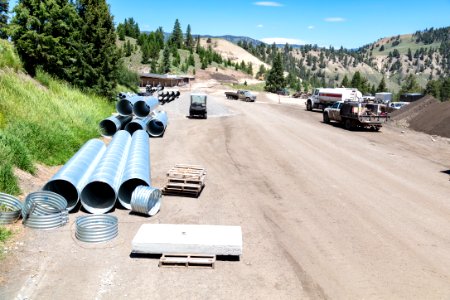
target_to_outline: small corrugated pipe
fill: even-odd
[[[136,102],[142,98],[141,96],[130,96],[132,97],[128,97],[120,99],[119,99],[116,105],[116,109],[119,114],[125,116],[134,114],[133,113],[133,107],[135,103]]]
[[[118,196],[119,201],[122,206],[127,209],[131,209],[130,201],[131,203],[132,194],[136,187],[142,185],[147,186],[151,186],[150,159],[150,154],[149,137],[145,130],[139,130],[133,133],[130,149],[126,162],[126,168],[124,171],[119,189]]]
[[[48,191],[40,191],[29,194],[26,198],[22,210],[23,222],[24,226],[36,229],[51,229],[63,226],[69,221],[67,206],[67,201],[61,196],[55,193]]]
[[[80,198],[83,206],[89,213],[99,214],[106,213],[114,207],[117,197],[120,183],[124,170],[127,157],[131,142],[131,136],[126,130],[121,130],[116,133],[100,159],[97,165],[87,180],[87,183],[81,192]]]
[[[150,116],[145,117],[147,118],[134,118],[131,122],[126,125],[125,130],[129,132],[131,135],[138,130],[145,130],[149,121],[150,121],[152,117]]]
[[[81,192],[85,185],[89,176],[95,168],[106,149],[105,143],[98,139],[91,139],[83,145],[80,149],[44,186],[42,190],[54,192],[64,197],[67,202],[67,207],[69,211],[76,207],[81,195]]]
[[[129,97],[135,96],[136,94],[128,92],[120,92],[118,95],[119,98],[122,99]]]
[[[162,195],[160,190],[149,186],[137,186],[132,194],[131,201],[131,211],[142,214],[153,216],[160,210],[161,202],[161,195]]]
[[[81,216],[76,218],[76,230],[75,235],[78,240],[85,242],[103,242],[108,241],[114,238],[118,235],[118,221],[117,217],[110,215],[89,215],[85,216]]]
[[[8,211],[2,211],[0,207],[0,224],[0,225],[11,224],[16,222],[20,217],[23,206],[21,202],[15,197],[11,195],[4,193],[0,193],[0,206],[7,210]]]
[[[126,125],[132,120],[132,116],[124,116],[118,115],[116,116],[112,116],[105,119],[100,122],[99,125],[102,136],[112,136],[118,131],[125,128]]]
[[[152,117],[150,121],[148,123],[146,129],[148,134],[153,137],[157,137],[162,136],[167,126],[168,121],[167,114],[165,111],[160,111],[158,112],[154,112]]]
[[[159,103],[158,99],[152,96],[149,97],[143,97],[134,103],[133,108],[133,113],[138,117],[142,118],[147,117],[150,113],[152,111],[158,107]]]

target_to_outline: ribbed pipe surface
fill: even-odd
[[[126,130],[121,130],[116,133],[100,159],[97,165],[87,180],[87,183],[82,190],[80,198],[83,206],[89,213],[99,214],[106,213],[114,207],[116,201],[119,188],[127,157],[131,142],[131,136]]]
[[[119,115],[117,116],[112,116],[101,121],[99,124],[100,129],[102,136],[112,136],[118,131],[125,128],[126,125],[132,120],[132,116],[125,116]]]
[[[105,143],[98,139],[91,139],[83,145],[80,149],[44,186],[42,190],[54,192],[64,197],[67,202],[67,209],[70,211],[76,206],[80,198],[81,192],[85,185],[90,175],[95,168],[106,149]]]
[[[150,113],[152,111],[158,107],[159,102],[157,98],[151,96],[149,97],[143,97],[134,103],[133,108],[133,113],[138,117],[142,118],[147,117]]]
[[[69,221],[67,206],[67,202],[61,195],[48,191],[40,191],[29,194],[26,198],[22,210],[23,222],[24,226],[36,229],[50,229],[64,226]]]
[[[126,162],[126,168],[123,175],[119,189],[118,197],[119,201],[124,208],[131,209],[130,201],[131,203],[132,194],[136,187],[142,185],[147,186],[151,186],[150,161],[150,154],[149,137],[145,130],[139,130],[133,133],[130,149]]]
[[[134,212],[148,215],[153,216],[160,210],[161,202],[161,190],[148,186],[138,186],[132,194],[131,201],[131,210]]]
[[[129,122],[125,128],[125,130],[129,132],[131,135],[138,130],[145,130],[149,121],[151,120],[151,116],[149,116],[145,118],[134,118],[130,123]]]
[[[103,242],[108,241],[114,238],[118,235],[118,221],[117,217],[109,215],[89,215],[87,216],[83,216],[77,217],[76,222],[76,230],[75,235],[78,240],[85,242]]]
[[[133,112],[133,105],[134,105],[136,101],[140,100],[143,97],[137,96],[130,96],[132,97],[128,97],[120,99],[119,99],[116,105],[116,109],[119,114],[124,116],[131,115]]]
[[[148,134],[153,137],[157,137],[161,136],[164,132],[167,126],[168,119],[167,118],[167,113],[164,111],[158,111],[160,112],[155,112],[152,118],[148,123],[146,129]]]
[[[11,224],[17,221],[20,217],[23,206],[21,202],[15,197],[11,195],[4,193],[0,193],[0,206],[4,207],[2,208],[5,209],[9,210],[7,211],[1,211],[1,208],[0,211],[0,225]]]

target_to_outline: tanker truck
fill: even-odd
[[[362,93],[354,88],[316,88],[313,92],[308,98],[305,103],[307,111],[311,111],[314,109],[321,109],[323,110],[327,107],[338,101],[357,101],[362,100]]]

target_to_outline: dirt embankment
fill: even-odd
[[[400,125],[406,126],[414,130],[433,135],[437,135],[450,138],[450,102],[441,102],[431,96],[425,96],[423,98],[404,107],[400,110],[394,112],[391,116],[391,120]]]

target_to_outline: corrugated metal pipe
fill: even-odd
[[[120,99],[119,99],[116,105],[116,109],[119,114],[122,115],[126,116],[128,115],[132,115],[133,111],[133,107],[136,102],[142,98],[141,96],[130,96],[132,97],[128,97]]]
[[[160,210],[161,202],[161,190],[148,186],[138,186],[132,194],[131,201],[131,210],[134,212],[143,214],[153,216]]]
[[[126,116],[119,115],[115,116],[112,116],[103,120],[99,123],[100,130],[102,135],[105,136],[112,136],[118,131],[125,128],[126,125],[132,120],[132,116]]]
[[[151,96],[149,97],[143,97],[134,103],[133,108],[133,113],[138,117],[142,118],[147,117],[150,113],[152,111],[158,107],[159,103],[159,102],[157,98]]]
[[[118,97],[119,99],[123,99],[129,97],[135,96],[136,94],[128,92],[120,92],[118,95]]]
[[[108,241],[114,238],[118,235],[118,221],[117,217],[110,215],[89,215],[77,217],[76,222],[76,230],[75,235],[78,240],[85,242],[103,242]]]
[[[129,132],[131,135],[138,130],[146,130],[147,125],[150,120],[153,117],[149,116],[145,118],[134,118],[131,122],[126,125],[125,130]]]
[[[29,194],[26,198],[22,209],[23,223],[25,226],[36,229],[50,229],[63,226],[68,223],[69,217],[67,207],[67,202],[61,195],[48,191],[40,191]]]
[[[103,155],[100,159],[98,164],[88,178],[86,186],[83,188],[80,196],[83,207],[90,213],[99,214],[106,213],[114,207],[118,194],[118,190],[120,185],[122,176],[130,147],[131,137],[129,133],[124,130],[119,130],[114,136]]]
[[[23,206],[21,202],[15,197],[11,195],[4,193],[0,193],[0,225],[11,224],[17,221],[20,217]]]
[[[130,149],[126,162],[126,168],[123,175],[119,189],[118,198],[122,206],[130,210],[131,208],[130,201],[131,203],[132,194],[136,187],[142,185],[147,186],[151,186],[150,165],[150,156],[149,137],[145,130],[137,130],[132,137]]]
[[[167,113],[164,111],[160,111],[158,112],[154,112],[152,118],[148,123],[146,129],[148,134],[153,137],[157,137],[162,136],[167,126],[168,119],[167,118]]]
[[[76,154],[46,183],[43,188],[44,191],[49,191],[54,192],[64,197],[67,202],[67,207],[70,212],[77,204],[80,198],[81,192],[85,185],[89,176],[95,168],[106,149],[105,143],[98,139],[91,139],[83,145]]]

